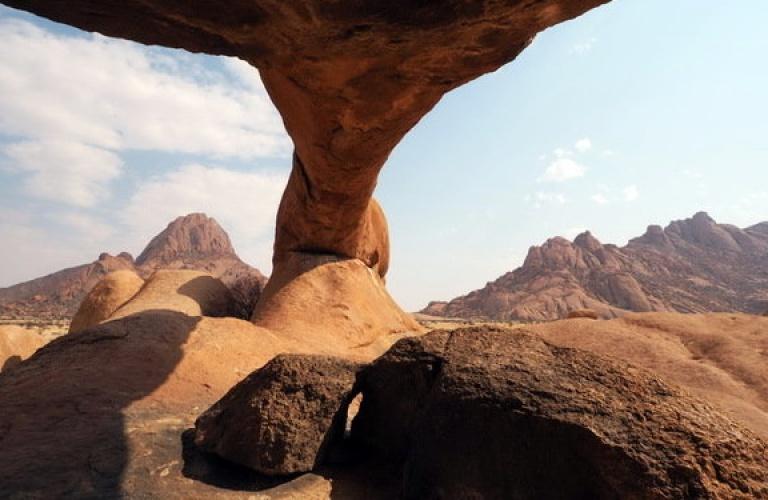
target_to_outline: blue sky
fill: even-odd
[[[569,237],[588,227],[601,241],[622,244],[652,223],[664,224],[704,209],[719,221],[744,226],[768,219],[768,63],[767,10],[762,0],[715,1],[711,0],[617,0],[576,20],[546,31],[514,62],[451,93],[396,148],[382,174],[376,194],[387,212],[392,238],[392,264],[387,286],[406,309],[418,309],[430,300],[451,298],[480,286],[520,264],[529,247],[557,234]],[[244,259],[268,271],[275,209],[290,163],[290,145],[254,71],[239,61],[142,46],[91,35],[0,7],[0,132],[0,256],[0,287],[92,259],[102,251],[138,253],[148,237],[184,211],[203,210],[221,221]]]

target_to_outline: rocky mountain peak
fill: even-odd
[[[737,252],[741,251],[741,246],[737,240],[740,235],[735,235],[725,227],[717,224],[706,212],[698,212],[692,217],[688,219],[673,221],[665,230],[668,236],[673,239],[676,245],[681,241],[688,244],[705,247],[721,251],[728,251]]]
[[[664,229],[658,225],[650,225],[642,236],[633,239],[624,247],[601,243],[588,231],[578,235],[572,242],[560,237],[552,238],[539,246],[532,246],[522,267],[509,272],[480,289],[445,303],[432,304],[424,311],[430,314],[452,317],[537,321],[562,318],[577,309],[592,309],[600,317],[612,317],[631,311],[677,311],[681,312],[734,311],[762,313],[768,306],[768,222],[743,229],[727,224],[718,224],[705,212],[700,212],[687,219],[673,221]]]
[[[651,245],[658,248],[670,248],[674,246],[665,231],[660,225],[649,225],[645,233],[641,236],[630,240],[630,244],[640,244]]]
[[[595,252],[602,248],[603,246],[599,240],[592,235],[590,231],[585,231],[576,237],[573,242],[574,245],[590,252]]]
[[[176,219],[169,224],[166,229],[153,238],[136,260],[136,265],[143,266],[159,267],[175,261],[189,259],[198,259],[202,257],[227,256],[237,257],[227,234],[216,220],[202,213],[193,213]]]

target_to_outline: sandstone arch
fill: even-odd
[[[212,54],[240,57],[259,69],[265,86],[282,117],[295,146],[292,172],[279,209],[273,260],[277,272],[296,252],[358,259],[384,276],[388,267],[389,246],[384,215],[372,197],[380,169],[403,136],[449,91],[514,59],[540,31],[585,12],[609,0],[445,0],[437,2],[406,0],[304,0],[293,2],[270,0],[230,0],[224,7],[219,1],[96,0],[3,0],[5,4],[91,31],[148,44],[157,44]]]

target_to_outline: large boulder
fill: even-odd
[[[195,444],[204,450],[212,452],[228,460],[270,475],[284,475],[310,471],[323,462],[330,445],[343,434],[347,407],[352,398],[352,391],[358,365],[340,358],[312,355],[279,355],[239,383],[196,420]]]
[[[388,293],[379,274],[359,260],[328,255],[317,255],[309,253],[291,253],[276,266],[254,311],[252,320],[256,325],[270,330],[285,338],[310,348],[321,348],[330,336],[340,342],[364,346],[396,334],[423,332],[423,328],[411,315],[403,311]]]
[[[578,350],[556,347],[522,330],[512,331],[481,327],[452,331],[437,331],[420,338],[404,339],[360,374],[363,403],[352,428],[352,438],[392,458],[404,460],[404,498],[756,498],[768,496],[768,444],[706,404],[644,370]]]
[[[46,340],[42,335],[35,331],[16,325],[0,325],[0,372],[4,372],[9,370],[17,365],[30,356],[40,348],[45,345]]]
[[[77,332],[94,325],[98,324],[107,319],[120,307],[131,299],[141,288],[144,284],[144,280],[131,270],[120,270],[108,274],[92,288],[83,300],[72,320],[69,329],[70,333]]]
[[[235,317],[237,312],[237,303],[230,290],[219,280],[207,273],[193,270],[159,270],[152,274],[138,293],[116,311],[110,318],[116,318],[125,317],[142,312],[152,310],[165,310],[179,312],[189,316]]]

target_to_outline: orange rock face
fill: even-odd
[[[514,59],[540,31],[581,14],[608,0],[558,0],[501,2],[490,0],[429,2],[357,0],[279,2],[272,0],[231,1],[165,2],[137,0],[112,1],[74,0],[65,3],[42,0],[7,0],[6,4],[102,34],[199,52],[240,57],[258,68],[269,94],[282,115],[287,130],[295,144],[293,171],[279,210],[274,259],[276,264],[291,252],[322,253],[358,258],[384,275],[389,250],[383,216],[372,198],[378,173],[396,144],[447,92]]]

